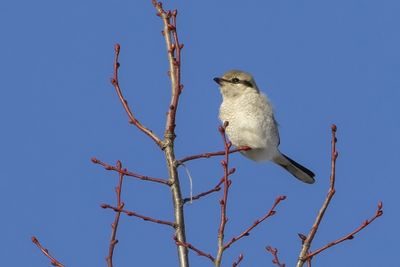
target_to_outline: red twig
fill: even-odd
[[[228,122],[225,122],[223,126],[219,127],[219,130],[223,139],[225,152],[224,160],[220,161],[224,171],[223,185],[224,183],[223,192],[223,196],[220,201],[221,213],[220,223],[218,233],[218,250],[215,262],[215,266],[220,267],[222,260],[222,256],[225,249],[224,242],[225,227],[228,220],[226,213],[227,204],[229,188],[231,184],[231,180],[229,180],[229,151],[231,147],[231,142],[228,142],[225,132],[226,127],[228,127]]]
[[[193,246],[192,244],[184,242],[179,241],[175,235],[174,238],[176,245],[185,247],[194,251],[200,256],[201,256],[205,257],[209,259],[213,262],[214,262],[215,258],[210,254],[203,251]]]
[[[232,267],[237,267],[241,261],[242,261],[244,257],[243,254],[241,254],[237,257],[239,258],[232,264]]]
[[[249,235],[250,231],[251,231],[261,223],[268,218],[274,215],[275,215],[276,211],[275,210],[276,207],[281,201],[286,199],[286,196],[280,196],[276,198],[274,203],[268,213],[266,214],[262,217],[254,222],[253,225],[252,225],[241,233],[241,234],[237,236],[232,238],[224,247],[224,249],[225,249],[229,248],[232,244],[244,237]]]
[[[377,209],[375,213],[371,218],[364,221],[360,226],[350,233],[332,242],[331,242],[324,246],[314,251],[307,254],[306,258],[311,258],[316,255],[327,249],[344,241],[353,239],[356,234],[365,228],[375,220],[382,215],[383,215],[383,205],[381,201],[378,204]]]
[[[61,263],[51,255],[50,254],[48,250],[49,249],[44,248],[40,243],[38,239],[34,236],[31,239],[32,241],[41,251],[48,259],[50,259],[51,264],[54,266],[60,267],[64,267],[65,266]]]
[[[91,160],[93,163],[98,164],[102,166],[107,170],[110,170],[115,171],[126,176],[138,178],[138,179],[148,181],[164,184],[170,186],[170,182],[168,180],[146,176],[131,172],[126,169],[119,169],[118,167],[110,165],[101,161],[96,158],[93,157]]]
[[[313,252],[309,252],[310,247],[313,240],[323,217],[327,208],[331,201],[335,193],[335,184],[336,164],[336,160],[338,156],[338,153],[336,149],[336,144],[337,140],[336,135],[337,127],[333,124],[331,127],[332,136],[331,145],[331,165],[330,184],[329,188],[328,193],[324,202],[308,235],[305,239],[302,237],[303,244],[296,267],[302,267],[305,262],[307,261],[308,266],[311,266],[311,261],[312,257],[327,249],[344,241],[352,239],[354,236],[356,234],[367,226],[383,214],[382,206],[382,202],[379,202],[377,210],[375,214],[371,219],[367,220],[359,227],[349,234],[320,248]]]
[[[159,147],[163,148],[164,146],[162,140],[149,129],[142,124],[141,123],[141,122],[137,120],[130,108],[127,101],[124,97],[122,93],[122,91],[119,85],[119,81],[118,72],[120,66],[119,59],[120,48],[120,44],[116,44],[114,47],[115,54],[114,61],[114,73],[111,82],[114,87],[123,106],[129,118],[129,122],[134,125],[140,130],[151,138]]]
[[[179,165],[188,161],[203,158],[208,158],[216,156],[221,156],[225,155],[225,151],[219,151],[215,152],[210,152],[201,154],[193,155],[185,157],[180,160],[177,161],[178,166]],[[251,149],[250,147],[245,146],[243,147],[239,147],[228,151],[230,152],[227,153],[232,154],[237,152],[246,151],[247,151]]]
[[[122,187],[123,183],[124,174],[120,172],[119,173],[119,179],[118,184],[115,189],[117,199],[117,203],[118,211],[116,211],[115,217],[114,221],[111,226],[112,228],[111,237],[109,245],[109,252],[107,257],[106,258],[106,262],[107,260],[108,267],[112,267],[113,265],[113,255],[115,247],[118,242],[118,239],[116,238],[119,221],[121,213],[122,208],[123,210],[124,204],[121,200]],[[119,161],[117,161],[117,168],[118,170],[122,170],[122,163]]]
[[[329,204],[335,193],[335,184],[336,164],[336,160],[338,156],[338,153],[336,149],[336,141],[337,143],[336,134],[337,126],[332,124],[331,129],[332,134],[331,147],[331,165],[330,186],[326,198],[321,208],[311,229],[306,239],[304,240],[297,264],[296,267],[302,267],[304,263],[307,259],[307,254],[320,224],[322,219]]]
[[[183,199],[184,203],[187,203],[189,201],[193,200],[197,200],[214,192],[216,192],[220,191],[222,185],[224,181],[224,177],[222,177],[218,184],[213,188],[207,191],[200,193],[199,194],[192,197],[185,198],[184,201]],[[228,174],[230,175],[234,173],[235,172],[235,168],[233,168],[229,170]]]
[[[102,204],[101,207],[105,209],[111,209],[115,211],[116,212],[121,212],[127,215],[128,216],[134,216],[142,219],[146,221],[149,221],[155,223],[166,225],[168,225],[175,228],[176,227],[175,223],[169,221],[161,220],[146,216],[139,214],[135,212],[123,209],[106,204]]]
[[[266,250],[272,254],[273,258],[272,262],[278,266],[281,267],[285,267],[285,263],[280,263],[278,256],[278,251],[277,249],[270,246],[268,246],[267,245]]]

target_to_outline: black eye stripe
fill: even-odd
[[[240,81],[241,84],[242,82],[242,84],[252,88],[254,86],[248,81]]]

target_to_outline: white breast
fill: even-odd
[[[238,146],[248,146],[254,149],[244,153],[247,156],[255,160],[268,160],[275,153],[279,142],[279,137],[276,124],[273,115],[272,107],[267,98],[263,93],[251,92],[234,98],[224,98],[220,108],[220,112],[219,117],[222,122],[228,121],[229,123],[226,132],[233,145]]]

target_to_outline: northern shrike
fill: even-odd
[[[214,81],[219,84],[221,93],[223,98],[219,113],[219,117],[222,122],[228,122],[226,132],[233,145],[238,146],[249,146],[251,150],[241,152],[243,155],[255,161],[262,161],[269,160],[279,165],[285,169],[298,179],[306,183],[311,184],[315,182],[314,178],[315,174],[311,171],[280,152],[278,148],[280,141],[277,123],[274,117],[272,106],[266,95],[259,90],[252,76],[248,73],[237,70],[233,70],[224,74],[222,77],[214,78]]]

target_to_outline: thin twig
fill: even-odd
[[[225,151],[218,151],[216,152],[209,152],[195,155],[187,156],[179,160],[177,160],[177,165],[181,165],[181,164],[186,162],[192,160],[203,158],[208,158],[216,156],[223,156],[225,155]],[[252,148],[246,146],[240,147],[231,150],[230,149],[228,153],[231,154],[238,152],[251,150],[250,149]]]
[[[122,187],[123,183],[124,174],[120,172],[119,175],[119,179],[118,184],[115,189],[117,199],[117,203],[118,211],[116,211],[115,217],[114,221],[111,226],[112,227],[111,238],[109,244],[109,252],[107,257],[106,258],[106,262],[107,260],[108,267],[113,267],[113,255],[115,247],[118,242],[118,239],[116,238],[119,221],[121,213],[120,209],[121,210],[122,210],[124,206],[124,204],[121,200]],[[118,170],[122,170],[122,163],[119,161],[117,161],[117,166]]]
[[[229,178],[229,151],[232,144],[227,139],[225,132],[226,127],[228,127],[228,122],[225,122],[223,126],[219,127],[219,131],[220,131],[224,144],[225,155],[223,160],[221,162],[222,167],[224,172],[223,183],[224,187],[223,188],[223,195],[220,201],[220,206],[221,212],[220,223],[218,233],[218,242],[217,240],[218,248],[217,255],[214,263],[216,267],[220,267],[222,260],[222,256],[225,249],[224,243],[225,227],[228,220],[226,212],[228,198],[229,188],[231,184],[231,180]]]
[[[156,219],[148,216],[142,215],[138,213],[131,211],[112,206],[108,204],[101,204],[101,207],[105,209],[111,209],[115,211],[116,212],[120,212],[125,214],[128,216],[132,216],[140,218],[146,221],[148,221],[159,224],[168,225],[172,227],[176,228],[176,224],[172,222],[163,220]]]
[[[272,262],[278,266],[281,267],[285,267],[285,263],[280,263],[278,256],[278,249],[274,248],[270,246],[268,246],[267,245],[266,250],[272,254],[273,258]]]
[[[65,266],[56,259],[49,253],[48,249],[44,248],[40,243],[38,239],[34,236],[31,239],[32,241],[41,251],[50,261],[53,266],[62,267],[64,267]]]
[[[314,251],[307,254],[306,258],[311,258],[325,250],[331,247],[347,240],[352,240],[356,234],[365,228],[375,220],[382,215],[383,215],[383,205],[381,201],[378,204],[377,209],[375,213],[371,218],[366,220],[358,227],[355,230],[348,234],[332,242],[331,242],[324,246]]]
[[[213,188],[207,191],[203,192],[191,197],[184,198],[184,204],[192,200],[197,200],[212,193],[220,191],[222,183],[224,182],[224,177],[222,177],[218,184]],[[229,170],[229,175],[233,174],[235,172],[235,168],[233,168]]]
[[[151,138],[159,147],[163,148],[164,145],[160,138],[149,129],[143,125],[140,121],[137,120],[130,108],[127,101],[124,97],[122,93],[122,91],[119,85],[119,81],[118,72],[120,66],[119,59],[120,48],[120,44],[116,44],[114,47],[115,54],[114,61],[114,73],[111,82],[114,87],[123,106],[129,118],[129,122],[134,125],[140,130]]]
[[[335,182],[336,164],[336,160],[338,156],[338,153],[336,149],[336,144],[337,140],[336,137],[336,133],[337,127],[333,124],[331,127],[332,138],[331,143],[331,165],[330,186],[326,198],[323,204],[309,233],[307,237],[304,241],[302,247],[296,267],[302,267],[307,259],[307,254],[320,224],[322,219],[329,204],[335,193]]]
[[[224,249],[225,249],[229,248],[232,244],[244,237],[249,235],[252,230],[265,220],[270,217],[274,215],[275,215],[276,211],[275,210],[276,207],[281,201],[286,199],[286,196],[280,196],[276,198],[274,203],[269,211],[264,216],[257,220],[249,227],[245,230],[239,235],[235,237],[233,237],[226,245],[225,243]]]
[[[244,257],[242,253],[238,256],[238,258],[232,265],[232,267],[237,267],[243,259]]]
[[[213,263],[215,259],[214,258],[211,254],[205,252],[195,247],[191,244],[189,243],[178,241],[178,240],[175,235],[174,238],[175,242],[178,246],[182,246],[185,247],[194,251],[200,256],[201,256],[205,257],[209,259],[210,259]]]
[[[98,164],[102,166],[107,170],[110,170],[115,171],[126,176],[133,177],[137,178],[141,180],[154,182],[157,183],[164,184],[170,186],[170,182],[167,180],[160,178],[156,178],[142,175],[129,171],[126,169],[119,169],[118,167],[110,165],[101,161],[96,158],[93,157],[91,160],[93,163]]]

